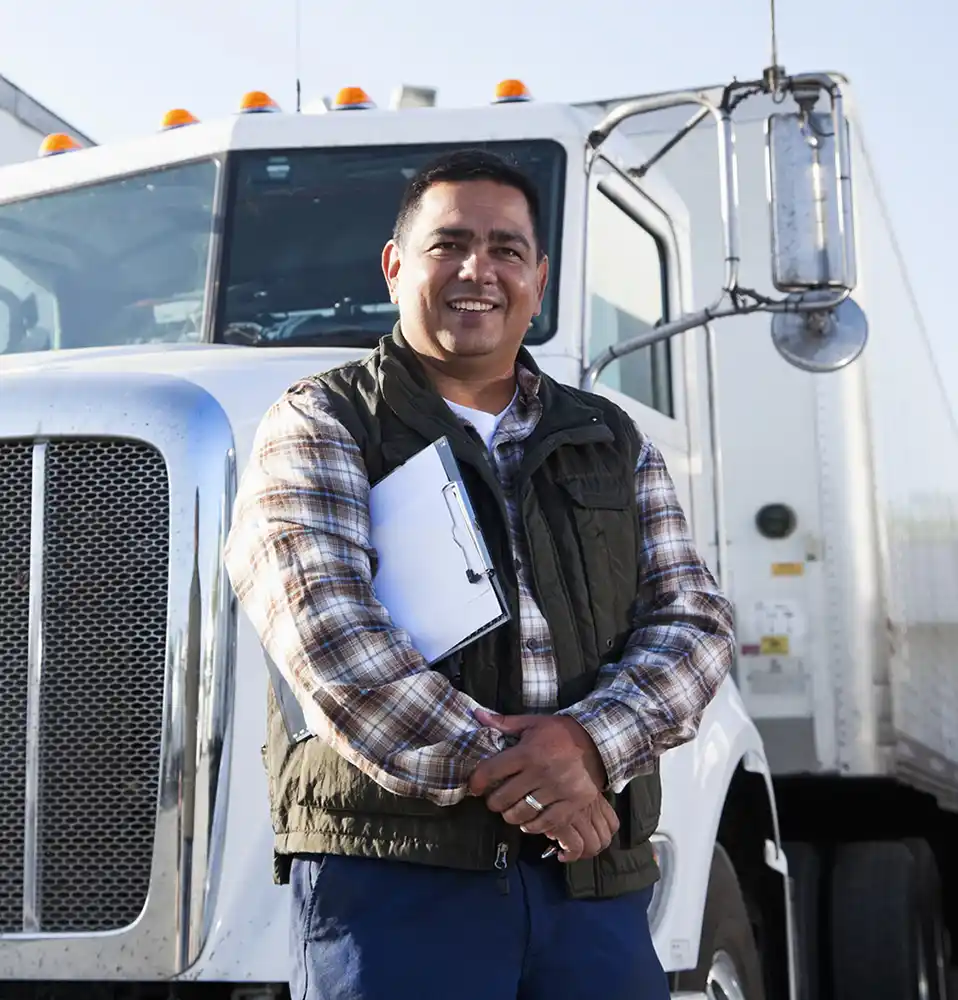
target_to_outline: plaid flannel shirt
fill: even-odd
[[[472,713],[479,705],[431,668],[375,598],[372,585],[368,482],[359,447],[330,410],[320,386],[284,397],[271,407],[258,428],[250,462],[241,479],[225,560],[237,597],[267,650],[298,696],[311,730],[388,791],[450,806],[466,796],[468,779],[477,762],[507,747],[499,732],[479,726]],[[660,452],[644,437],[635,471],[635,495],[642,527],[640,585],[633,610],[633,630],[620,661],[602,668],[592,693],[561,713],[575,718],[591,736],[605,765],[610,786],[619,791],[633,776],[649,772],[660,753],[694,738],[703,712],[730,668],[733,645],[731,610],[693,546],[686,520]],[[535,600],[512,487],[526,441],[539,420],[538,377],[519,367],[519,394],[497,429],[490,452],[506,500],[518,577],[524,703],[529,712],[556,711],[557,673],[549,627]]]

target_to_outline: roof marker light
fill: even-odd
[[[38,157],[44,157],[63,153],[83,148],[72,137],[64,133],[53,133],[46,136],[43,140],[38,151]]]
[[[331,110],[366,110],[375,108],[375,104],[361,87],[349,86],[340,89],[333,100]]]
[[[504,79],[496,86],[494,104],[527,102],[533,100],[530,91],[522,81],[517,79]]]
[[[261,91],[250,91],[243,96],[240,105],[240,113],[265,113],[278,112],[281,110],[278,104],[267,94]]]
[[[181,108],[172,109],[165,114],[162,120],[161,127],[163,131],[198,123],[198,120],[188,111]]]

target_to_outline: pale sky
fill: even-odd
[[[438,86],[441,105],[485,104],[499,78],[520,76],[541,100],[571,100],[628,95],[757,76],[769,60],[768,0],[722,3],[715,0],[587,0],[486,0],[476,3],[301,0],[303,101],[358,83],[384,105],[393,86],[402,82]],[[99,143],[153,132],[166,109],[182,105],[201,118],[231,113],[245,90],[266,89],[286,108],[294,109],[296,0],[136,0],[122,5],[114,0],[0,0],[0,72]],[[954,335],[950,237],[958,228],[958,200],[953,193],[958,123],[951,78],[958,27],[958,4],[949,0],[778,0],[779,61],[792,71],[837,70],[851,77],[868,141],[924,317],[954,400],[958,400],[958,344]]]

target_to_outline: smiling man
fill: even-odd
[[[290,745],[275,700],[270,694],[268,759],[277,879],[293,887],[291,996],[313,1000],[585,1000],[666,1000],[669,989],[652,945],[646,912],[657,872],[648,841],[659,820],[658,756],[690,738],[731,663],[731,610],[696,552],[661,455],[621,410],[603,398],[560,385],[539,371],[522,343],[547,287],[549,265],[541,245],[537,193],[526,177],[488,152],[464,151],[440,159],[411,180],[383,256],[383,272],[401,320],[367,359],[293,385],[263,419],[237,500],[226,560],[234,587],[267,649],[296,691],[316,738]],[[432,670],[374,597],[368,501],[370,485],[444,434],[452,444],[510,607],[511,621]]]

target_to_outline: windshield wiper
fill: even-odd
[[[276,328],[265,328],[257,331],[255,324],[241,325],[237,324],[226,329],[221,336],[221,343],[255,347],[341,347],[374,348],[388,331],[361,326],[342,325],[325,327],[321,330],[306,331],[299,334],[278,335]]]

